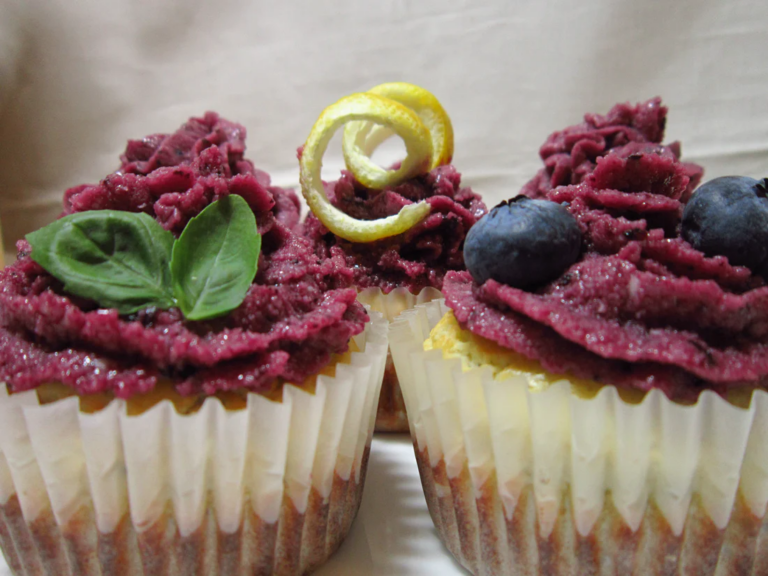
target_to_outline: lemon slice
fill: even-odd
[[[351,242],[365,243],[400,234],[418,224],[430,211],[429,205],[424,201],[406,206],[396,215],[376,220],[356,220],[333,206],[326,197],[321,177],[322,158],[333,135],[343,125],[348,125],[344,135],[344,153],[347,166],[358,181],[369,188],[382,189],[427,172],[438,165],[450,162],[453,150],[453,131],[447,115],[435,97],[424,89],[405,83],[388,83],[376,87],[370,92],[354,94],[341,99],[324,110],[314,125],[304,146],[300,160],[300,179],[302,192],[312,212],[334,234]],[[395,133],[404,140],[407,155],[397,170],[385,170],[371,161],[370,156],[381,143]]]

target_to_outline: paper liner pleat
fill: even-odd
[[[768,524],[764,522],[768,493],[768,392],[756,391],[748,409],[735,407],[707,390],[693,406],[675,404],[658,391],[651,391],[639,405],[623,402],[615,388],[607,385],[593,398],[580,398],[565,378],[541,392],[532,392],[525,377],[495,378],[488,367],[465,370],[458,359],[445,359],[440,350],[423,350],[423,342],[448,309],[443,301],[435,301],[405,312],[390,325],[390,347],[403,390],[418,463],[430,513],[447,548],[475,575],[519,575],[768,575]]]
[[[377,412],[375,432],[408,432],[408,423],[405,405],[391,354],[388,354]],[[434,288],[428,287],[423,289],[417,294],[413,294],[405,288],[398,288],[386,294],[379,288],[366,288],[358,293],[358,300],[374,310],[383,314],[386,320],[391,321],[407,310],[411,310],[418,305],[442,298],[442,293]]]
[[[95,414],[80,413],[76,397],[41,406],[34,392],[9,395],[0,385],[0,544],[14,576],[56,576],[295,575],[309,573],[329,557],[347,534],[360,504],[378,398],[387,355],[387,321],[374,312],[364,333],[355,338],[360,352],[352,353],[350,364],[337,364],[335,377],[318,376],[314,394],[286,384],[281,403],[251,393],[246,410],[227,411],[217,399],[208,399],[197,413],[181,417],[167,400],[138,416],[127,416],[126,402],[117,400]]]

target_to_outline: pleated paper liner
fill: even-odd
[[[80,412],[77,397],[39,406],[35,392],[10,395],[0,386],[0,545],[15,576],[196,576],[297,575],[311,572],[334,552],[349,530],[360,504],[381,381],[387,354],[387,322],[375,312],[364,333],[355,338],[359,351],[351,354],[350,364],[337,364],[335,377],[318,376],[314,394],[286,384],[281,403],[250,393],[245,410],[226,410],[218,399],[208,398],[196,414],[180,416],[168,400],[140,415],[128,416],[125,401],[117,400],[93,415]]]
[[[443,301],[435,301],[405,313],[390,326],[390,346],[406,402],[415,449],[430,513],[445,545],[466,568],[476,575],[577,576],[727,575],[750,576],[768,575],[768,522],[764,522],[768,493],[768,393],[756,390],[748,409],[735,407],[710,391],[703,392],[695,405],[685,406],[671,402],[659,391],[650,392],[638,405],[624,402],[614,387],[606,386],[593,399],[580,398],[572,392],[570,383],[564,380],[541,392],[531,392],[522,376],[497,381],[487,367],[463,371],[459,360],[444,359],[440,350],[423,351],[423,342],[447,309]]]
[[[409,432],[405,405],[392,359],[391,354],[388,355],[377,413],[375,432]],[[413,294],[405,288],[398,288],[387,294],[376,288],[367,288],[358,293],[358,300],[372,309],[383,314],[385,319],[391,322],[403,312],[412,309],[416,306],[442,297],[442,293],[436,289],[427,286],[417,294]]]

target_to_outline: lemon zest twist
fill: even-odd
[[[449,163],[453,153],[453,132],[450,120],[436,97],[423,88],[408,83],[386,83],[378,86],[365,93],[357,93],[343,98],[325,109],[315,123],[303,148],[300,161],[300,180],[302,192],[312,212],[334,234],[351,242],[365,243],[400,234],[415,226],[429,214],[430,206],[424,201],[404,206],[398,214],[377,220],[360,220],[353,218],[332,205],[326,196],[321,177],[323,156],[332,137],[339,128],[346,125],[343,137],[343,151],[347,167],[357,180],[370,189],[382,189],[427,172],[438,166]],[[407,155],[398,169],[391,170],[383,169],[369,158],[380,144],[396,133],[404,141]]]

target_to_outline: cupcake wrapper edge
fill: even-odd
[[[342,542],[359,505],[377,401],[387,353],[386,320],[373,312],[349,365],[337,365],[336,377],[319,376],[314,394],[286,384],[281,403],[251,393],[246,410],[227,411],[217,399],[208,399],[194,415],[179,415],[167,400],[138,416],[127,416],[126,403],[118,399],[96,414],[80,413],[78,399],[70,398],[40,407],[35,392],[10,395],[0,386],[0,543],[11,565],[25,564],[15,574],[35,574],[41,566],[58,574],[113,574],[107,569],[119,554],[134,571],[125,574],[227,573],[189,570],[220,563],[228,547],[239,566],[232,574],[252,574],[262,568],[276,574],[299,574],[321,563]],[[79,566],[87,556],[93,567]]]
[[[568,537],[571,542],[592,538],[603,529],[608,517],[633,538],[648,528],[649,518],[663,526],[671,539],[689,538],[692,530],[705,524],[721,537],[744,517],[763,518],[768,500],[768,392],[756,391],[749,409],[737,408],[710,391],[703,392],[697,404],[688,407],[671,402],[658,390],[650,392],[640,404],[624,403],[614,387],[606,386],[593,399],[577,397],[566,378],[543,391],[531,392],[524,377],[497,380],[488,367],[464,370],[458,359],[445,359],[439,350],[424,351],[423,342],[447,309],[443,301],[434,301],[405,313],[390,326],[390,345],[403,390],[413,436],[431,512],[451,551],[476,573],[507,573],[484,570],[469,552],[498,545],[507,555],[513,543],[498,544],[502,535],[483,536],[483,529],[507,524],[526,512],[518,508],[528,506],[535,512],[526,525],[536,533],[515,536],[547,542]],[[490,498],[486,504],[502,516],[482,519],[475,504],[483,494]],[[567,511],[573,534],[564,533],[563,512]],[[610,539],[606,545],[619,545]]]

